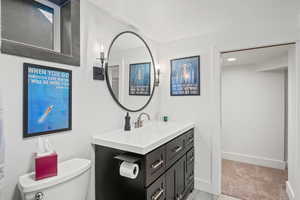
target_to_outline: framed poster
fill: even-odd
[[[151,82],[151,62],[147,62],[149,63],[142,63],[130,64],[129,81],[129,95],[142,96],[150,96]]]
[[[200,95],[200,56],[195,56],[191,57],[188,57],[184,58],[174,59],[170,61],[171,63],[170,84],[170,90],[171,96],[185,96]]]
[[[25,138],[35,136],[48,134],[72,129],[72,71],[61,69],[37,65],[24,63],[24,70],[23,79],[24,83],[23,94],[23,137]]]

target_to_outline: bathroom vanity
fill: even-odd
[[[95,190],[96,200],[157,200],[184,200],[193,191],[194,185],[194,123],[156,122],[150,122],[142,128],[136,129],[129,131],[118,130],[94,136],[92,140],[95,150]],[[138,164],[139,170],[137,177],[133,179],[121,176],[119,171],[121,163],[126,162]]]

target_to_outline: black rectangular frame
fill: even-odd
[[[135,63],[129,64],[129,96],[150,96],[151,92],[151,65],[153,63],[149,62],[144,62],[142,63]],[[149,86],[149,94],[131,94],[130,89],[131,72],[131,66],[134,65],[140,65],[143,64],[148,64],[150,65],[149,68],[150,68],[149,71],[150,69],[149,78],[150,81]]]
[[[201,76],[200,69],[201,71],[200,60],[200,55],[196,55],[198,56],[191,56],[179,58],[173,59],[170,60],[170,69],[171,67],[170,72],[170,96],[201,96],[201,82],[200,84],[201,79],[200,74]],[[182,94],[176,95],[172,94],[172,66],[173,68],[172,63],[173,61],[185,59],[189,59],[190,58],[198,58],[198,69],[199,67],[198,72],[199,79],[198,86],[198,94]]]
[[[45,135],[60,132],[72,130],[72,71],[70,70],[51,67],[39,65],[35,64],[25,63],[23,65],[23,138],[28,138],[36,136]],[[29,67],[33,67],[43,69],[52,70],[69,73],[69,127],[67,128],[49,131],[44,132],[40,132],[28,135],[28,69]]]

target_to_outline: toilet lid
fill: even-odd
[[[35,172],[27,174],[24,175],[19,178],[19,187],[21,191],[21,192],[26,193],[44,189],[58,184],[69,180],[75,177],[80,175],[86,171],[91,167],[91,162],[90,160],[82,159],[72,159],[58,164],[58,175],[54,177],[49,178],[37,181],[35,179]]]

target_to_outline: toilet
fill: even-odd
[[[67,200],[85,200],[86,198],[89,185],[90,175],[91,161],[84,159],[73,159],[60,163],[58,166],[58,175],[54,177],[49,178],[38,181],[35,181],[34,173],[25,174],[19,178],[19,182],[18,186],[22,196],[22,200],[56,200],[60,199]]]

